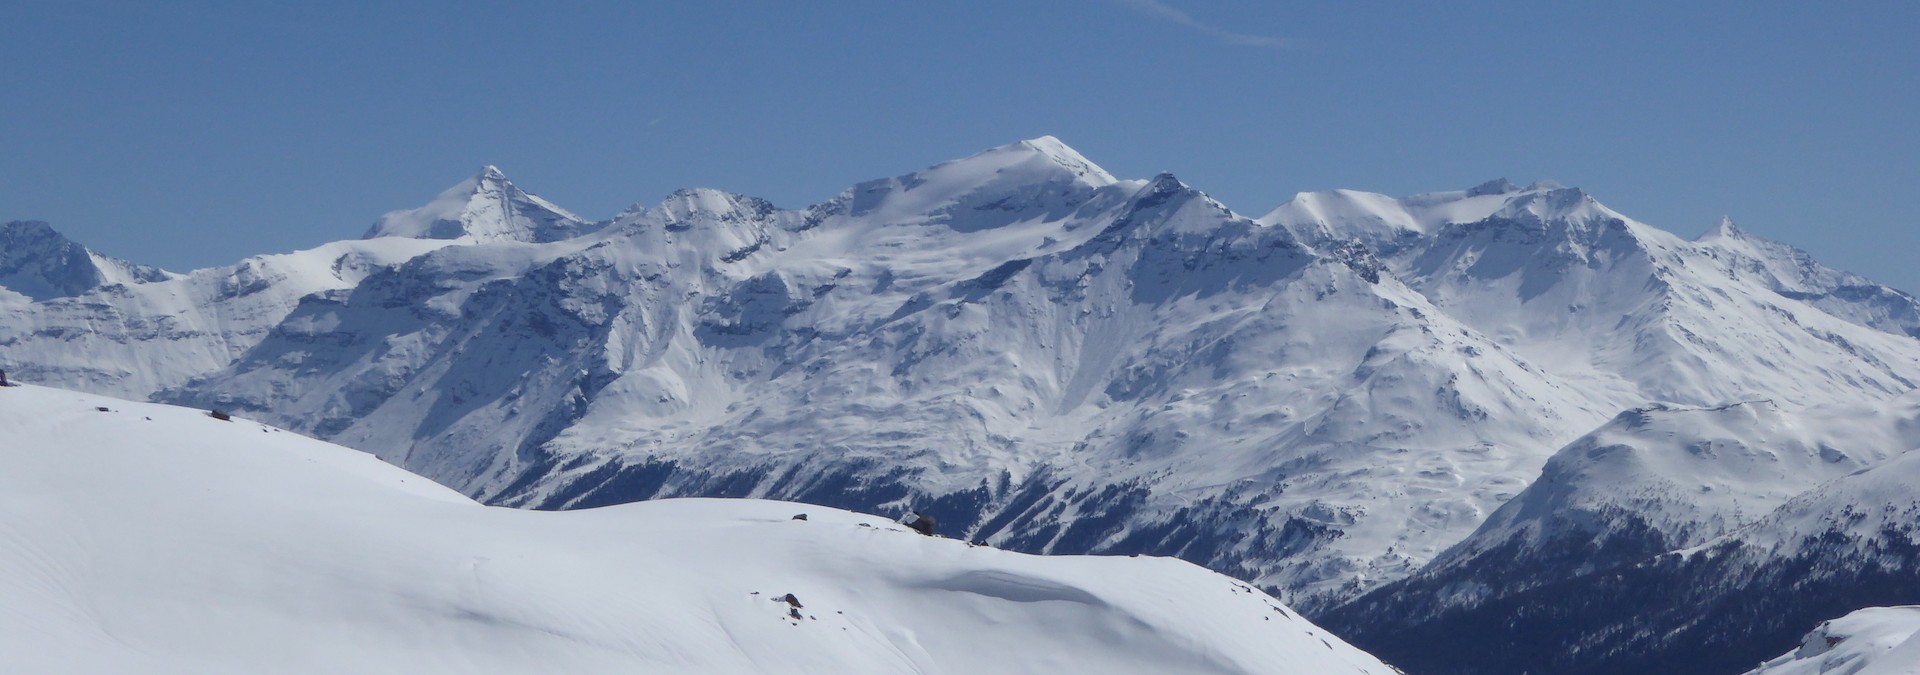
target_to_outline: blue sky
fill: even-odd
[[[517,184],[593,219],[687,186],[717,187],[803,207],[849,186],[1035,135],[1054,134],[1123,178],[1169,171],[1247,215],[1259,215],[1298,191],[1345,187],[1397,194],[1464,188],[1491,178],[1559,179],[1640,220],[1692,237],[1726,213],[1748,230],[1806,248],[1830,264],[1920,292],[1915,184],[1920,175],[1920,3],[1636,3],[1204,2],[1197,0],[726,2],[136,2],[0,0],[0,219],[38,218],[105,253],[180,270],[357,236],[384,211],[417,205],[486,164],[499,164]]]

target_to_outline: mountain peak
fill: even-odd
[[[1515,218],[1548,222],[1560,221],[1577,222],[1620,219],[1626,218],[1603,205],[1582,189],[1566,187],[1554,181],[1542,180],[1531,184],[1506,198],[1503,205],[1490,215],[1506,218]]]
[[[1537,180],[1523,187],[1519,186],[1505,178],[1497,178],[1465,190],[1465,197],[1475,197],[1512,194],[1526,192],[1549,192],[1569,189],[1563,183],[1550,179],[1543,179]]]
[[[43,221],[10,221],[0,228],[0,286],[37,300],[78,295],[104,284],[155,281],[168,278],[169,274],[159,269],[128,263],[99,255],[68,238]]]
[[[13,221],[0,228],[0,286],[37,300],[77,295],[102,283],[103,279],[88,250],[64,236],[42,221]]]
[[[17,220],[7,222],[0,230],[0,237],[10,242],[14,242],[26,240],[37,240],[50,237],[58,237],[64,241],[65,237],[52,228],[47,222],[36,220]]]
[[[1163,171],[1157,174],[1135,193],[1142,198],[1161,198],[1191,188],[1172,173]]]
[[[1504,194],[1520,191],[1520,188],[1505,178],[1496,178],[1466,190],[1466,196],[1471,197]]]
[[[1714,225],[1698,237],[1695,241],[1706,242],[1721,240],[1738,240],[1747,238],[1745,231],[1739,228],[1730,216],[1723,215]]]
[[[940,163],[908,174],[861,183],[842,195],[852,215],[899,221],[935,217],[963,230],[978,230],[1019,219],[1002,217],[1011,214],[1003,208],[1014,203],[1034,207],[1043,212],[1068,208],[1095,190],[1120,182],[1113,176],[1052,136],[1044,136],[987,149],[967,157]]]
[[[966,158],[943,163],[914,174],[918,176],[928,176],[935,173],[972,173],[979,171],[1023,181],[1042,182],[1064,178],[1093,187],[1100,187],[1118,182],[1115,177],[1054,136],[1046,135],[989,149]]]
[[[685,188],[672,192],[657,207],[673,221],[684,221],[703,213],[723,216],[729,214],[746,212],[758,217],[764,217],[777,210],[773,204],[763,199],[712,188]]]
[[[1098,185],[1104,185],[1116,182],[1115,177],[1057,138],[1050,135],[1044,135],[1039,137],[1022,141],[1008,148],[1017,146],[1036,153],[1058,165],[1071,171],[1081,178]]]
[[[555,241],[576,236],[590,229],[583,219],[514,185],[497,166],[488,164],[470,177],[443,191],[427,204],[413,209],[393,211],[382,216],[362,238],[399,237],[429,239],[485,241],[512,240],[531,242]]]

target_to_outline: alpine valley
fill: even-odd
[[[942,534],[1020,552],[1172,555],[1263,587],[1358,646],[1414,673],[1657,672],[1790,672],[1803,635],[1861,609],[1920,602],[1920,418],[1920,301],[1721,222],[1693,240],[1630,219],[1574,187],[1492,181],[1467,190],[1396,197],[1347,190],[1298,194],[1257,219],[1239,214],[1172,176],[1119,180],[1056,139],[1044,136],[850,189],[797,210],[713,189],[689,189],[595,222],[524,191],[491,166],[418,208],[385,214],[363,238],[181,274],[104,257],[34,222],[8,223],[0,237],[0,369],[30,383],[229,412],[370,453],[489,505],[564,511],[668,497],[752,497],[892,515],[914,509],[937,518]],[[1834,622],[1831,635],[1882,632],[1876,618]]]

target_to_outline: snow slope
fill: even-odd
[[[1730,218],[1725,218],[1695,240],[1707,254],[1721,264],[1729,276],[1751,278],[1785,296],[1811,304],[1833,315],[1889,332],[1920,337],[1920,302],[1908,294],[1850,273],[1829,268],[1817,262],[1807,253],[1791,246],[1757,237],[1737,227]]]
[[[1423,673],[1616,672],[1642,667],[1730,673],[1747,658],[1774,654],[1816,621],[1864,607],[1920,599],[1920,492],[1920,391],[1880,404],[1784,412],[1769,403],[1749,403],[1710,409],[1652,409],[1632,411],[1556,453],[1540,479],[1493,515],[1470,537],[1409,578],[1386,585],[1323,617],[1334,627]]]
[[[1176,560],[1157,558],[1038,557],[913,534],[883,519],[814,506],[755,500],[670,500],[563,513],[491,508],[363,454],[242,419],[221,422],[199,411],[24,385],[0,392],[0,669],[16,672],[421,672],[950,673],[996,672],[1394,673],[1244,584]]]
[[[1750,671],[1746,675],[1920,675],[1920,605],[1862,609],[1823,623],[1807,634],[1799,647]]]
[[[1512,548],[1537,551],[1577,540],[1582,550],[1579,564],[1588,569],[1695,545],[1753,522],[1799,494],[1920,447],[1920,392],[1871,406],[1827,406],[1789,413],[1767,400],[1704,409],[1660,407],[1631,410],[1558,452],[1529,489],[1488,518],[1473,536],[1438,559],[1423,574],[1464,567],[1486,574],[1489,556],[1519,567],[1543,564],[1537,559],[1512,560]]]

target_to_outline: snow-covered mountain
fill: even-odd
[[[673,500],[560,513],[491,508],[361,453],[238,418],[223,422],[201,411],[30,386],[0,390],[0,670],[23,672],[217,673],[242,672],[1055,673],[1059,672],[1375,674],[1397,673],[1246,584],[1170,558],[1038,557],[916,534],[885,519],[809,505],[755,500]]]
[[[95,253],[61,235],[43,221],[13,221],[0,228],[0,288],[31,300],[76,296],[103,285],[162,281],[172,276],[159,269],[137,265]]]
[[[1811,304],[1830,314],[1887,331],[1920,337],[1920,306],[1912,296],[1853,274],[1831,269],[1813,260],[1809,254],[1788,245],[1755,237],[1735,226],[1731,219],[1724,218],[1715,227],[1696,239],[1712,258],[1724,265],[1724,272],[1730,276],[1753,279],[1782,295]]]
[[[442,241],[406,239],[338,242],[295,253],[256,256],[230,266],[177,274],[107,258],[70,241],[42,223],[13,223],[0,232],[0,314],[0,367],[20,379],[127,397],[142,398],[228,366],[267,336],[299,303],[352,289],[371,272],[445,245]]]
[[[1840,400],[1872,400],[1901,394],[1915,387],[1910,325],[1919,306],[1912,297],[1821,266],[1796,249],[1746,235],[1725,222],[1699,241],[1687,241],[1614,212],[1580,190],[1543,182],[1522,188],[1498,180],[1464,192],[1431,193],[1401,199],[1348,191],[1300,194],[1261,220],[1293,231],[1310,243],[1356,241],[1372,249],[1395,274],[1445,312],[1545,368],[1616,412],[1657,402],[1709,407],[1764,398],[1794,408],[1834,401],[1835,385],[1861,395]]]
[[[1632,411],[1556,453],[1539,480],[1489,518],[1476,533],[1412,577],[1383,586],[1326,617],[1336,629],[1347,628],[1360,646],[1376,645],[1387,659],[1402,655],[1417,673],[1622,672],[1643,668],[1732,673],[1785,648],[1816,622],[1860,608],[1920,599],[1920,491],[1920,391],[1883,404],[1786,412],[1765,401],[1707,409],[1651,409]]]
[[[1920,343],[1910,335],[1915,300],[1732,229],[1691,242],[1617,214],[1577,189],[1493,182],[1470,190],[1399,198],[1347,191],[1302,194],[1259,220],[1244,218],[1172,176],[1119,180],[1057,140],[1043,137],[851,188],[831,200],[798,210],[704,188],[589,224],[485,171],[419,209],[387,215],[365,239],[287,256],[305,270],[347,251],[360,256],[347,274],[287,275],[231,329],[122,339],[86,360],[36,332],[0,338],[8,368],[27,379],[237,411],[372,453],[490,503],[560,510],[670,496],[763,496],[890,513],[913,507],[936,515],[955,535],[1026,551],[1171,554],[1260,584],[1313,614],[1423,567],[1527,487],[1556,450],[1626,410],[1770,401],[1782,412],[1885,401],[1920,382]],[[128,298],[18,302],[6,308],[26,325],[91,326],[108,335],[157,310],[146,288],[201,288],[239,273],[222,267],[172,281],[124,285]],[[184,292],[174,315],[205,325],[221,294]]]
[[[496,167],[487,167],[420,208],[386,214],[363,241],[341,241],[299,252],[257,256],[232,265],[176,274],[103,256],[71,241],[41,222],[13,222],[0,229],[0,310],[8,319],[0,324],[0,366],[21,378],[138,399],[227,367],[260,342],[304,300],[321,302],[357,287],[368,275],[450,244],[553,241],[593,230],[593,225],[511,185]]]
[[[447,189],[426,205],[417,208],[390,212],[381,217],[363,238],[400,237],[422,239],[453,240],[468,243],[481,243],[502,241],[547,242],[570,238],[592,231],[596,226],[555,205],[512,184],[497,167],[489,165],[472,177]]]
[[[671,495],[770,496],[874,509],[920,505],[977,538],[1035,551],[1171,552],[1281,588],[1337,588],[1360,579],[1405,573],[1523,486],[1535,463],[1510,456],[1608,415],[1433,307],[1355,250],[1314,251],[1284,231],[1241,218],[1170,176],[1119,182],[1055,140],[1039,139],[854,188],[832,201],[796,212],[713,190],[680,191],[657,207],[627,212],[594,234],[544,246],[462,246],[438,250],[376,275],[336,301],[308,301],[235,366],[165,396],[170,400],[234,408],[365,449],[486,500],[557,509]],[[1415,472],[1419,481],[1466,483],[1458,493],[1409,492],[1392,478],[1366,481],[1359,474]]]

